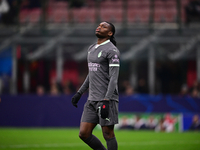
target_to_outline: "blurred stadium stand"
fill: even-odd
[[[146,0],[141,1],[137,0],[129,0],[125,1],[119,0],[107,0],[99,1],[99,5],[95,5],[95,0],[85,0],[85,5],[79,8],[70,8],[69,1],[59,1],[49,0],[47,6],[47,20],[53,23],[58,23],[69,22],[69,12],[72,11],[74,18],[73,18],[76,23],[95,23],[95,8],[99,6],[100,12],[100,16],[101,20],[108,20],[119,23],[123,21],[122,17],[122,13],[124,8],[124,4],[122,4],[127,2],[128,21],[133,23],[139,21],[142,23],[148,23],[151,5],[151,1],[154,5],[154,22],[176,22],[177,17],[177,0]],[[20,9],[20,23],[35,23],[40,21],[41,17],[42,8],[36,8],[27,10],[27,9]],[[180,4],[181,14],[181,20],[184,21],[185,17],[184,8],[189,1],[190,0],[181,0],[181,6]]]
[[[49,91],[51,76],[51,72],[57,72],[54,75],[59,82],[65,82],[62,74],[67,70],[69,73],[70,64],[76,64],[74,69],[78,71],[79,76],[83,76],[87,74],[86,53],[88,46],[96,41],[94,33],[97,24],[101,21],[109,21],[114,23],[117,29],[116,38],[118,43],[117,45],[121,53],[121,68],[119,84],[121,85],[124,80],[129,80],[131,85],[136,89],[139,78],[144,78],[147,83],[148,93],[154,94],[163,93],[179,94],[182,84],[187,83],[189,88],[195,80],[200,80],[200,50],[199,45],[200,37],[199,33],[200,29],[199,23],[195,23],[188,26],[185,25],[186,16],[185,13],[185,7],[190,0],[101,0],[85,0],[83,6],[79,7],[70,7],[70,1],[64,0],[45,0],[40,6],[32,8],[26,7],[22,7],[19,12],[18,21],[14,24],[6,26],[2,23],[0,26],[0,53],[9,47],[13,47],[13,64],[11,80],[12,93],[34,93],[37,85],[42,84]],[[189,80],[188,65],[191,61],[195,61],[195,69],[191,74],[196,74]],[[164,68],[164,66],[168,68],[169,75],[167,80],[162,82],[164,75],[159,74],[160,68]],[[39,65],[44,62],[46,71],[39,71]],[[165,84],[164,88],[168,90],[162,91],[162,84]],[[77,76],[77,83],[72,82],[78,87],[79,83]],[[72,80],[73,73],[67,79]],[[23,78],[28,71],[28,78]],[[35,70],[30,67],[35,65]],[[169,83],[170,88],[167,87]]]

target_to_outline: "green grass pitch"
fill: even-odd
[[[0,128],[0,150],[56,150],[90,150],[90,148],[79,139],[78,134],[79,131],[78,128]],[[200,132],[185,132],[181,133],[177,132],[171,133],[156,133],[152,131],[140,131],[120,130],[116,130],[115,132],[118,142],[118,150],[200,150]],[[106,144],[102,135],[101,130],[94,130],[94,134],[102,141],[105,146]]]

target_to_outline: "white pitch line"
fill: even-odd
[[[6,145],[0,146],[0,149],[13,148],[13,149],[24,148],[45,148],[58,147],[56,148],[61,147],[78,147],[83,146],[86,144],[84,143],[55,143],[53,144],[29,144],[13,145]],[[200,140],[196,140],[194,141],[186,141],[188,142],[182,141],[157,141],[141,142],[118,142],[118,145],[142,145],[140,146],[147,145],[167,145],[174,144],[178,145],[193,144],[200,144]]]
[[[143,142],[120,142],[119,145],[165,145],[176,144],[180,145],[191,144],[200,144],[200,140],[195,140],[197,141],[186,141],[188,142],[182,141],[161,141],[163,142],[159,141],[155,141]]]
[[[0,149],[3,148],[1,149],[5,148],[3,149],[8,148],[37,148],[46,147],[44,148],[53,147],[71,147],[82,146],[85,144],[83,143],[55,143],[53,144],[28,144],[14,145],[8,145],[0,146]]]

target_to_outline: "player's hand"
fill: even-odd
[[[109,112],[109,100],[103,100],[103,103],[101,107],[101,118],[105,119],[108,118]]]
[[[77,108],[77,104],[80,98],[81,98],[81,94],[77,92],[72,98],[71,102],[73,103],[71,104]]]

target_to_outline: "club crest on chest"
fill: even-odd
[[[102,51],[100,51],[98,55],[98,58],[101,57],[102,53]]]

